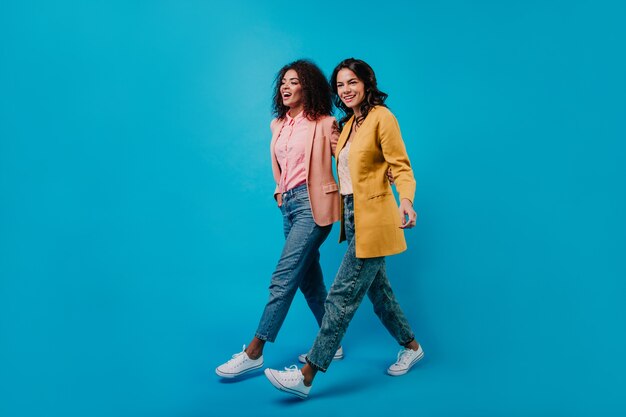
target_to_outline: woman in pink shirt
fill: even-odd
[[[298,60],[283,67],[277,75],[273,100],[273,110],[276,117],[271,123],[272,138],[270,147],[273,173],[276,184],[274,195],[282,214],[285,242],[280,259],[272,276],[269,289],[270,295],[256,332],[249,346],[215,369],[220,377],[233,378],[263,366],[263,348],[267,341],[274,342],[298,288],[301,290],[317,322],[321,325],[324,312],[324,304],[327,294],[319,261],[319,248],[330,232],[333,223],[340,219],[340,205],[338,187],[332,172],[332,160],[339,135],[337,124],[332,114],[331,90],[321,70],[310,61]],[[335,355],[336,360],[344,356],[340,346]]]

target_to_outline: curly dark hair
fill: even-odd
[[[346,106],[339,97],[337,89],[337,75],[340,70],[346,68],[352,71],[365,86],[365,97],[360,106],[361,116],[356,119],[357,126],[360,126],[373,106],[386,106],[384,103],[388,95],[378,89],[376,77],[374,72],[370,65],[361,60],[353,58],[349,58],[340,62],[333,71],[330,81],[336,107],[343,111],[346,115],[338,122],[341,129],[354,113],[353,110]]]
[[[304,116],[311,120],[316,120],[323,116],[331,115],[332,111],[332,93],[323,72],[311,60],[300,59],[285,65],[277,74],[274,85],[273,105],[272,103],[273,114],[279,119],[284,119],[289,109],[283,102],[280,90],[282,80],[288,70],[293,69],[298,75],[302,89],[303,99],[303,107]]]

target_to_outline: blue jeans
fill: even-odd
[[[319,248],[331,231],[332,225],[321,227],[314,222],[306,185],[301,185],[283,193],[281,210],[283,217],[283,231],[286,239],[281,256],[271,279],[269,300],[266,305],[255,335],[259,339],[274,342],[286,316],[298,288],[300,288],[319,325],[321,325],[324,312],[324,304],[327,294],[319,261]]]
[[[374,311],[388,331],[400,345],[406,346],[415,338],[407,320],[398,303],[392,290],[386,274],[384,257],[370,258],[357,258],[355,250],[354,209],[352,195],[346,195],[344,199],[344,221],[348,248],[325,303],[325,314],[318,334],[310,351],[307,356],[307,361],[313,368],[325,372],[332,361],[334,355],[337,350],[351,320],[366,294],[370,299],[374,307]]]

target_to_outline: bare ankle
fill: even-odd
[[[259,358],[259,357],[263,355],[257,351],[252,351],[248,349],[246,349],[246,353],[249,358],[253,360],[255,360]]]
[[[255,360],[262,356],[264,347],[265,341],[256,337],[255,336],[250,343],[245,350],[245,351],[249,358]]]
[[[308,364],[306,364],[301,370],[302,375],[303,373],[304,379],[304,385],[308,387],[311,386],[317,371]]]
[[[419,344],[414,338],[409,344],[405,345],[405,347],[410,349],[416,351],[419,349]]]

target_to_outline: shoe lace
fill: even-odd
[[[410,359],[412,351],[411,349],[405,349],[407,348],[400,350],[397,355],[397,359],[396,364],[406,364]]]
[[[227,362],[231,364],[235,362],[241,355],[245,353],[245,351],[246,345],[244,344],[242,348],[242,351],[234,354],[230,360]]]
[[[289,367],[285,367],[283,371],[278,371],[281,373],[285,374],[284,376],[288,379],[294,381],[298,381],[304,378],[297,365],[294,364]]]

